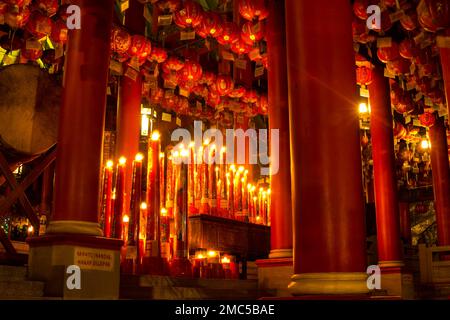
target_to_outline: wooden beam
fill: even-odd
[[[0,229],[0,242],[4,247],[7,253],[15,255],[17,253],[11,242],[5,232],[1,226]]]

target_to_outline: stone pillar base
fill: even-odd
[[[412,273],[406,271],[400,267],[385,267],[381,266],[381,290],[385,290],[389,296],[397,296],[403,299],[414,299],[415,295],[413,279]]]
[[[265,290],[273,294],[277,297],[291,297],[291,293],[289,292],[288,287],[291,277],[293,273],[293,258],[280,258],[278,259],[271,259],[257,260],[256,264],[258,268],[258,284],[260,290]]]
[[[289,289],[292,295],[296,296],[303,295],[340,295],[365,294],[369,292],[367,285],[367,274],[363,273],[349,273],[340,272],[336,273],[316,273],[296,274],[291,277],[292,282],[289,285]]]
[[[28,262],[29,280],[45,281],[45,296],[60,297],[64,299],[118,299],[119,295],[120,275],[120,249],[123,244],[122,240],[83,235],[65,235],[46,235],[41,237],[31,238],[27,240],[30,248]],[[80,270],[80,278],[81,288],[70,290],[67,285],[67,279],[74,273],[67,273],[67,268],[72,265],[78,266]]]
[[[288,258],[292,258],[293,256],[293,250],[291,249],[273,249],[275,250],[271,250],[269,255],[269,259],[273,259]]]

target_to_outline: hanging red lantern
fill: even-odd
[[[29,5],[31,2],[31,0],[6,0],[5,2],[11,5],[16,6],[20,8],[22,8]]]
[[[65,23],[61,20],[57,20],[53,25],[50,37],[53,42],[63,44],[67,42],[68,36],[68,31],[66,23]]]
[[[206,99],[208,95],[209,90],[208,89],[206,85],[201,84],[194,86],[192,89],[192,93],[198,96],[202,97]]]
[[[26,25],[27,32],[28,31],[34,36],[39,39],[49,35],[51,34],[53,22],[50,18],[44,15],[37,11],[36,11],[31,14],[31,15]]]
[[[183,68],[184,64],[179,58],[172,56],[171,56],[164,62],[162,66],[164,74],[165,73],[177,72]]]
[[[240,15],[245,19],[251,21],[256,19],[261,21],[262,20],[266,19],[269,15],[268,10],[265,5],[265,1],[263,0],[240,0],[238,6]]]
[[[241,39],[239,39],[239,41],[234,42],[231,46],[231,50],[235,53],[239,55],[242,55],[247,54],[252,50],[252,46],[248,44]]]
[[[357,79],[357,84],[362,86],[366,86],[372,83],[373,78],[372,77],[372,71],[370,68],[362,66],[363,67],[357,67],[356,71]]]
[[[162,77],[165,82],[170,83],[174,86],[178,85],[180,79],[179,78],[177,73],[175,72],[163,72]]]
[[[216,76],[214,73],[206,71],[207,72],[203,72],[203,75],[200,81],[199,82],[200,84],[204,84],[210,86],[212,86],[216,81]]]
[[[201,79],[202,75],[202,68],[200,64],[194,61],[188,60],[187,61],[186,60],[182,69],[178,71],[178,77],[183,81],[196,82]]]
[[[415,40],[409,39],[405,39],[400,43],[399,48],[399,55],[406,59],[411,59],[419,53],[419,50],[414,41]]]
[[[47,16],[51,17],[57,13],[59,6],[58,0],[38,0],[37,3],[38,8],[44,12]]]
[[[229,94],[234,88],[234,84],[232,79],[231,78],[231,77],[223,75],[218,75],[216,81],[216,85],[217,93],[221,96],[225,96]]]
[[[41,47],[37,48],[27,48],[27,45],[25,41],[21,50],[21,56],[26,59],[28,60],[35,61],[42,57],[43,51]]]
[[[418,20],[420,25],[427,31],[432,32],[436,32],[438,28],[438,27],[434,22],[430,11],[425,1],[421,1],[417,7]]]
[[[433,24],[440,28],[445,28],[450,26],[450,4],[448,0],[426,0],[431,17],[433,21]]]
[[[400,57],[399,58],[392,61],[388,61],[386,65],[386,68],[392,73],[396,75],[404,74],[408,74],[410,71],[411,61]]]
[[[231,98],[238,99],[242,98],[245,94],[246,93],[246,89],[242,86],[238,85],[240,86],[237,86],[230,92],[228,96]]]
[[[252,104],[257,102],[259,99],[259,97],[256,91],[254,90],[247,90],[245,94],[242,99],[243,102]]]
[[[123,29],[113,25],[112,31],[111,34],[111,50],[116,53],[122,54],[126,53],[130,49],[131,43],[131,37],[129,33]]]
[[[392,28],[393,24],[391,20],[389,11],[386,10],[381,13],[381,29],[378,29],[375,24],[373,25],[372,26],[372,30],[379,32],[386,32],[390,30]],[[375,22],[375,21],[376,20],[372,21]]]
[[[182,8],[174,14],[174,20],[177,26],[183,29],[193,27],[193,28],[197,27],[202,22],[203,14],[201,6],[197,3],[189,0],[184,3]]]
[[[401,26],[407,31],[412,31],[416,29],[419,25],[418,18],[416,10],[411,10],[411,11],[401,17],[400,22]]]
[[[386,7],[392,7],[396,6],[396,0],[381,0],[381,4],[385,6]]]
[[[214,107],[215,107],[220,104],[221,100],[221,97],[219,93],[215,91],[211,90],[210,90],[207,97],[206,102],[209,106]]]
[[[419,116],[419,120],[422,126],[428,127],[432,127],[435,124],[436,120],[434,112],[426,112],[420,115]]]
[[[154,62],[161,63],[165,62],[167,59],[168,55],[166,50],[161,48],[155,47],[154,48],[153,46],[152,51],[149,57],[149,60]]]
[[[235,23],[231,22],[225,22],[222,26],[222,33],[218,36],[216,38],[219,43],[223,45],[226,45],[231,44],[239,40],[240,36],[239,29]]]
[[[254,43],[263,39],[265,33],[264,26],[262,23],[258,23],[254,24],[251,22],[247,22],[243,25],[241,33],[241,39],[245,41],[248,44],[253,45]]]
[[[397,43],[393,42],[391,43],[393,44],[389,47],[382,47],[378,48],[377,53],[377,55],[380,61],[384,63],[397,59],[399,56],[399,49]]]
[[[160,10],[164,12],[172,13],[179,9],[181,4],[181,0],[164,0],[162,1],[158,1],[157,3]]]
[[[135,35],[131,36],[131,42],[130,46],[128,50],[128,55],[132,57],[137,57],[141,59],[145,59],[150,55],[151,51],[151,44],[149,40],[143,36],[138,35]]]
[[[360,19],[365,20],[368,18],[367,9],[369,5],[369,1],[367,0],[355,0],[353,4],[353,11],[356,16]]]
[[[218,14],[212,12],[208,12],[206,13],[205,13],[201,22],[196,28],[195,30],[198,35],[203,38],[212,37],[216,38],[216,37],[220,36],[222,30],[220,27],[222,23],[222,20]]]
[[[394,104],[394,108],[398,113],[403,114],[407,114],[413,111],[414,111],[414,106],[410,95],[409,94],[404,92],[395,106]]]

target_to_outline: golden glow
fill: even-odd
[[[191,24],[192,23],[192,19],[190,18],[188,18],[185,20],[187,24]]]
[[[242,166],[239,167],[239,172],[241,172],[241,173],[245,171],[245,168]]]
[[[195,144],[195,142],[190,142],[189,144],[189,148],[194,148]]]
[[[129,223],[129,216],[128,215],[124,215],[123,218],[123,223]]]
[[[211,28],[210,30],[210,34],[213,35],[216,33],[216,29],[215,28]]]
[[[106,168],[111,169],[113,167],[114,163],[112,160],[108,160],[106,163]]]
[[[121,158],[120,156],[119,163],[119,164],[123,166],[124,165],[126,164],[126,158],[122,156]]]
[[[165,156],[165,154],[164,153],[160,153],[159,156],[159,158],[164,158]]]
[[[256,39],[256,37],[253,33],[251,36],[250,34],[250,39],[253,41],[257,40]]]
[[[236,169],[235,165],[231,165],[230,168],[231,171],[235,172],[236,170]]]
[[[226,148],[224,145],[221,149],[221,153],[225,153],[226,152]]]
[[[31,224],[28,228],[28,233],[33,233],[34,232],[34,228]]]
[[[179,157],[179,155],[180,155],[178,151],[174,151],[172,155],[174,156],[172,157]]]
[[[425,150],[429,149],[431,147],[429,141],[425,139],[421,141],[421,148]]]
[[[157,131],[153,131],[151,136],[151,140],[154,141],[158,141],[160,138],[160,133]]]
[[[245,178],[241,178],[241,182],[244,183],[245,183]]]
[[[230,39],[231,38],[227,35],[225,35],[224,38],[225,41],[229,41]]]
[[[255,197],[254,195],[253,200],[256,201],[257,199],[256,195]]]
[[[196,258],[199,259],[205,259],[204,255],[202,254],[197,254]]]
[[[250,192],[252,190],[252,186],[253,185],[249,184],[248,183],[247,188]]]
[[[272,194],[271,193],[271,189],[268,189],[267,192],[268,195]]]
[[[221,261],[222,264],[229,264],[230,263],[230,259],[229,258],[225,256],[225,257],[222,258]]]
[[[260,216],[257,216],[256,219],[258,221],[261,219]]]
[[[203,143],[205,146],[209,144],[210,142],[210,140],[209,139],[205,139]]]
[[[161,208],[160,213],[161,211],[161,216],[167,216],[167,209],[165,208]]]
[[[188,157],[189,155],[189,151],[186,149],[182,149],[180,153],[181,156],[184,157]]]
[[[142,202],[140,206],[141,211],[142,210],[146,210],[147,208],[147,203],[146,202]]]
[[[366,103],[360,103],[359,106],[359,113],[364,114],[368,113],[369,111],[369,109]]]
[[[213,250],[209,250],[211,251],[208,251],[208,257],[212,258],[217,256],[217,252]]]
[[[144,155],[142,153],[138,153],[135,157],[135,161],[140,162],[144,159]]]
[[[219,171],[219,167],[215,167],[215,171],[218,172]]]

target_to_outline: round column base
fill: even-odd
[[[291,249],[273,249],[275,250],[271,250],[269,254],[269,259],[289,258],[293,257],[293,250]]]
[[[100,228],[98,223],[90,222],[79,221],[67,220],[62,220],[58,221],[51,221],[46,231],[47,234],[61,234],[65,233],[72,234],[78,234],[96,236],[103,236],[103,232]]]
[[[295,296],[298,295],[323,295],[346,294],[365,294],[369,292],[367,285],[367,274],[363,273],[349,273],[340,272],[336,273],[316,273],[296,274],[291,277],[292,282],[289,284],[288,288],[291,294]]]

